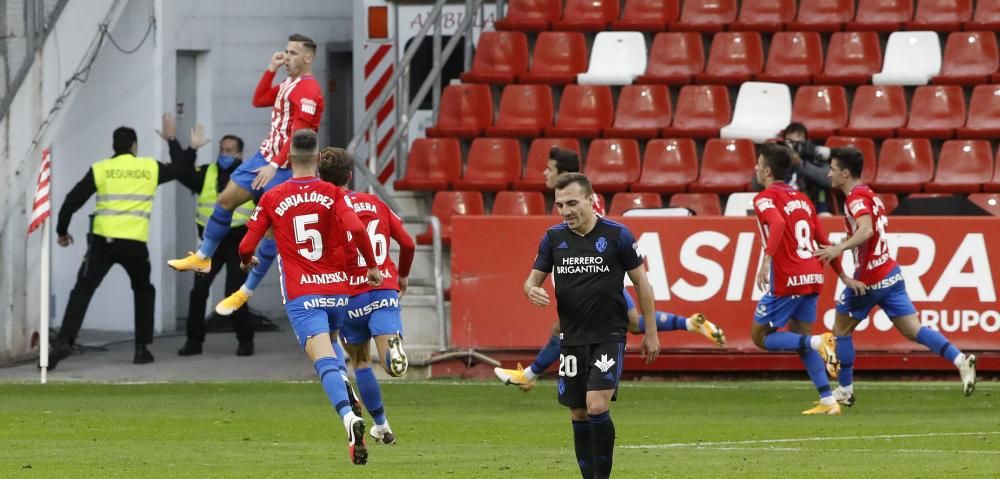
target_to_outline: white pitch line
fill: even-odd
[[[756,444],[768,444],[825,441],[858,440],[891,439],[897,439],[931,437],[964,436],[989,435],[1000,435],[1000,430],[991,432],[961,432],[880,435],[857,436],[834,436],[790,438],[710,442],[679,443],[636,445],[622,445],[618,447],[629,449],[656,449],[679,448],[690,448]]]
[[[932,453],[955,454],[978,454],[999,455],[1000,451],[984,450],[951,450],[929,449],[880,449],[876,450],[870,449],[836,449],[836,453],[883,453],[887,452],[892,453]],[[696,447],[691,447],[691,449],[710,451],[764,451],[787,452],[808,452],[817,451],[817,449],[813,449],[793,447]]]

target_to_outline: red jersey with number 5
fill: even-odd
[[[344,251],[346,270],[349,276],[349,284],[352,289],[352,294],[358,294],[373,289],[390,289],[399,290],[398,276],[408,277],[414,256],[415,246],[413,240],[404,228],[401,219],[384,204],[376,195],[358,192],[349,192],[348,194],[354,211],[361,221],[372,244],[375,260],[383,276],[383,283],[377,287],[371,287],[366,281],[367,267],[353,240]],[[400,264],[398,270],[389,253],[389,239],[394,239],[400,246]]]
[[[867,241],[852,250],[854,256],[855,266],[854,278],[868,285],[874,284],[887,277],[897,264],[890,254],[886,239],[886,228],[888,224],[888,219],[884,205],[881,200],[867,185],[857,185],[851,190],[846,199],[845,216],[849,236],[854,234],[857,229],[857,218],[867,215],[871,218],[873,234]]]
[[[766,253],[772,257],[771,290],[776,296],[804,295],[818,293],[822,290],[824,274],[822,262],[812,256],[817,247],[816,238],[825,238],[821,231],[814,206],[807,196],[784,183],[776,182],[754,197],[754,206]]]

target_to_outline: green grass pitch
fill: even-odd
[[[254,382],[250,383],[98,384],[0,384],[0,478],[120,477],[183,478],[347,477],[358,478],[577,478],[568,412],[556,403],[554,381],[546,380],[528,394],[490,382],[415,382],[383,384],[383,393],[389,418],[400,443],[391,447],[371,444],[368,466],[353,466],[347,456],[343,428],[317,383]],[[751,477],[950,478],[1000,477],[1000,383],[982,383],[973,397],[963,398],[957,379],[949,382],[863,382],[856,385],[858,403],[839,417],[805,417],[799,412],[811,406],[814,395],[806,381],[656,382],[625,382],[611,413],[618,433],[613,476],[621,478]]]

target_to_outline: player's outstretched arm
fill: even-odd
[[[548,275],[548,273],[534,269],[532,269],[523,286],[524,292],[529,301],[537,306],[542,307],[548,306],[550,302],[549,296],[546,290],[540,286]]]
[[[401,279],[409,276],[415,253],[415,244],[413,239],[405,229],[401,220],[393,212],[389,211],[387,215],[389,217],[390,235],[392,239],[396,241],[400,248],[398,272]],[[388,212],[388,207],[383,204],[382,207]]]
[[[660,349],[660,344],[656,326],[656,316],[653,292],[646,275],[644,265],[641,265],[628,271],[628,275],[630,279],[635,286],[639,302],[640,309],[643,314],[643,319],[645,323],[645,333],[640,349],[641,355],[646,359],[646,363],[650,364],[655,360],[659,353]]]
[[[272,86],[272,82],[276,71],[284,62],[284,52],[275,52],[272,56],[271,61],[267,69],[263,74],[253,94],[252,103],[253,107],[272,107],[277,97],[280,87],[279,85]]]
[[[241,261],[241,266],[245,271],[253,264],[254,258],[253,254],[256,249],[258,244],[267,232],[270,227],[270,217],[265,210],[267,201],[270,195],[265,194],[260,200],[250,219],[247,224],[247,231],[244,236],[239,245],[239,253]]]
[[[849,238],[839,244],[820,249],[813,256],[825,261],[832,261],[839,256],[845,251],[855,248],[864,243],[873,236],[874,232],[872,222],[872,217],[867,214],[855,218],[857,229]]]

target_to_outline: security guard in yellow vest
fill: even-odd
[[[165,131],[161,135],[170,144],[171,158],[179,158],[179,181],[198,196],[196,214],[199,236],[203,233],[205,225],[211,215],[219,193],[224,189],[229,180],[229,175],[241,165],[244,144],[242,139],[234,135],[226,135],[219,141],[219,152],[216,161],[204,166],[195,167],[196,150],[206,143],[197,127],[193,133],[189,148],[181,152],[179,143],[172,138],[173,133],[165,120]],[[212,257],[212,269],[207,273],[197,273],[189,299],[189,307],[186,325],[186,342],[178,352],[181,357],[201,354],[206,333],[205,316],[210,287],[217,274],[225,267],[226,271],[225,293],[229,295],[239,289],[246,279],[247,273],[240,268],[238,246],[246,231],[246,224],[255,207],[254,203],[250,201],[238,207],[234,212],[231,229]],[[241,357],[254,355],[254,325],[245,304],[231,315],[238,342],[236,354]]]
[[[165,165],[151,158],[137,156],[137,136],[134,129],[122,126],[113,132],[114,157],[95,163],[84,177],[69,192],[59,212],[56,229],[59,245],[65,247],[74,241],[68,230],[72,216],[95,192],[97,196],[88,239],[88,249],[78,272],[76,283],[71,292],[57,338],[50,350],[49,369],[54,369],[59,362],[68,356],[80,330],[88,306],[97,287],[114,264],[120,264],[129,276],[134,295],[135,331],[135,364],[151,363],[155,359],[146,347],[153,341],[155,289],[150,280],[150,265],[147,245],[149,226],[157,186],[178,177],[174,165]]]

